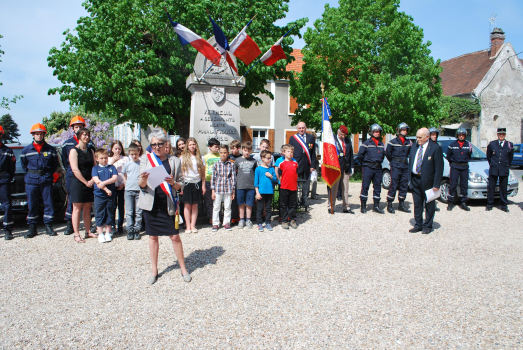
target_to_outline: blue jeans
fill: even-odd
[[[118,209],[118,221],[117,223],[119,228],[123,226],[124,218],[124,211],[125,201],[124,196],[125,190],[123,189],[121,190],[116,190],[116,193],[112,196],[114,201],[113,216],[115,219],[115,223],[113,224],[116,224],[116,209]]]
[[[129,191],[125,190],[125,210],[127,227],[127,231],[130,232],[133,228],[135,232],[140,232],[141,228],[142,220],[142,209],[137,206],[140,191]]]
[[[95,219],[97,227],[112,226],[114,225],[115,218],[114,213],[114,199],[110,197],[103,197],[95,196],[94,200],[95,208]]]

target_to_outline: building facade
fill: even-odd
[[[474,124],[468,123],[456,124],[449,126],[444,126],[447,132],[462,126],[470,130],[472,143],[485,150],[489,142],[497,138],[495,130],[499,127],[507,127],[507,140],[516,143],[521,143],[523,138],[523,65],[510,42],[505,43],[505,33],[499,28],[495,28],[490,35],[491,43],[490,48],[456,57],[442,62],[443,72],[441,73],[443,93],[445,95],[468,99],[479,99],[481,110],[478,120]]]

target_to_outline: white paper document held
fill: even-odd
[[[147,181],[148,186],[153,189],[154,189],[158,186],[164,181],[166,177],[169,177],[169,175],[165,169],[166,168],[162,165],[156,167],[148,169],[146,172],[149,174]]]
[[[428,203],[440,197],[441,193],[441,189],[440,189],[436,191],[435,192],[432,188],[426,191],[426,198],[427,198],[426,202]]]

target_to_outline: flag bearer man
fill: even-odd
[[[3,228],[5,241],[13,239],[12,233],[14,222],[12,212],[11,183],[15,173],[16,167],[16,159],[12,149],[3,144],[1,141],[4,135],[4,131],[1,125],[0,128],[0,200],[4,213],[4,219]]]
[[[407,134],[410,129],[406,123],[400,123],[397,128],[397,138],[393,139],[387,144],[386,155],[387,158],[390,163],[390,169],[391,181],[389,190],[387,196],[387,201],[388,203],[387,210],[390,214],[395,212],[392,206],[397,190],[399,203],[398,210],[403,212],[410,213],[411,211],[405,207],[405,201],[408,188],[408,173],[409,169],[408,164],[408,158],[412,144],[412,140],[406,139]]]
[[[27,221],[29,228],[28,233],[23,237],[28,238],[32,238],[37,235],[36,225],[39,214],[40,201],[44,204],[44,215],[43,220],[46,227],[46,233],[50,236],[56,236],[57,234],[52,227],[54,216],[53,189],[53,176],[59,165],[56,149],[45,142],[46,129],[44,125],[37,123],[31,127],[30,132],[34,140],[31,144],[23,148],[20,157],[22,167],[26,174],[25,177],[26,191],[29,210]]]
[[[447,210],[452,210],[454,206],[454,200],[457,194],[458,179],[460,183],[460,194],[461,198],[460,208],[466,211],[470,211],[470,208],[466,205],[468,188],[469,170],[469,165],[472,155],[472,145],[466,140],[467,132],[465,128],[461,127],[456,130],[456,136],[457,140],[449,144],[446,157],[450,166],[450,188],[448,198],[448,205]]]
[[[385,154],[384,144],[381,140],[381,136],[382,130],[381,126],[377,124],[373,124],[370,129],[371,138],[363,142],[358,153],[358,159],[362,164],[362,186],[360,195],[361,207],[361,212],[366,214],[366,205],[368,197],[368,192],[371,181],[373,184],[373,200],[374,202],[373,211],[384,215],[384,211],[379,206],[381,190],[382,176],[382,164]]]

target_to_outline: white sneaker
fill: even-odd
[[[98,235],[98,239],[99,243],[105,243],[106,241],[105,237],[103,233],[102,233]]]
[[[105,236],[105,242],[109,242],[112,241],[112,237],[111,237],[110,233],[106,233]]]

